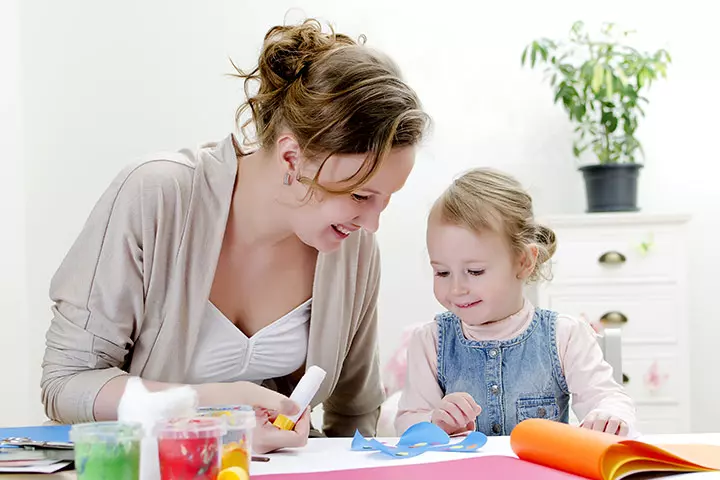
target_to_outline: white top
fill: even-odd
[[[205,324],[201,330],[191,366],[185,381],[194,384],[217,382],[252,381],[258,384],[267,379],[285,376],[298,370],[306,361],[308,345],[311,298],[298,307],[262,329],[249,338],[239,329],[216,307],[208,300],[205,318]]]

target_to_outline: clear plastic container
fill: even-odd
[[[119,478],[131,480],[138,480],[140,475],[140,462],[141,442],[144,434],[142,426],[138,423],[120,422],[97,422],[72,425],[70,432],[70,439],[74,443],[75,467],[78,480],[91,480],[105,478]]]
[[[220,470],[221,462],[222,439],[226,431],[224,422],[217,418],[194,417],[177,419],[161,422],[156,428],[156,433],[158,444],[158,456],[161,480],[178,480],[183,479],[206,480],[215,480]]]
[[[250,471],[252,448],[252,432],[256,425],[255,413],[252,407],[245,405],[224,405],[222,406],[203,407],[198,410],[200,416],[218,418],[224,422],[227,431],[223,439],[223,447],[221,463],[223,469],[234,467],[243,468],[249,477]]]

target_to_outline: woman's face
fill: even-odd
[[[415,159],[415,148],[411,147],[393,148],[374,176],[366,184],[349,194],[339,195],[328,194],[321,191],[316,192],[310,201],[301,204],[292,218],[292,228],[300,240],[321,252],[330,252],[339,248],[341,244],[351,233],[360,229],[373,233],[378,229],[380,213],[387,207],[392,195],[403,187],[414,165]],[[359,154],[332,156],[328,159],[322,169],[318,182],[322,186],[332,189],[338,189],[346,185],[342,182],[360,169],[367,155]],[[307,192],[308,187],[298,182],[292,182],[298,198],[302,198]],[[313,178],[317,170],[317,165],[300,169],[302,176]]]

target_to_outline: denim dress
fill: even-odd
[[[444,395],[456,392],[468,392],[483,409],[475,422],[475,429],[489,436],[509,435],[517,424],[528,418],[543,418],[568,423],[570,394],[561,366],[556,343],[556,312],[537,308],[530,324],[524,332],[512,339],[501,341],[475,341],[466,339],[462,331],[460,319],[449,311],[435,317],[438,324],[438,380]]]

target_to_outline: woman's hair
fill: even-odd
[[[504,235],[508,240],[514,252],[522,255],[532,244],[538,248],[537,262],[529,280],[534,281],[540,278],[550,279],[548,262],[555,252],[557,243],[555,233],[550,228],[536,223],[533,212],[532,199],[519,182],[510,175],[488,168],[477,168],[469,171],[455,180],[445,191],[435,203],[430,216],[437,216],[441,221],[466,228],[474,232],[480,232],[488,229]]]
[[[399,69],[388,57],[363,45],[363,36],[360,44],[345,35],[333,32],[325,33],[317,20],[309,19],[298,25],[273,27],[267,32],[257,67],[247,74],[235,66],[236,76],[243,79],[247,101],[235,112],[238,124],[248,108],[252,116],[240,125],[246,142],[264,147],[272,146],[280,132],[286,129],[294,135],[306,158],[321,158],[320,168],[312,179],[300,178],[312,188],[338,194],[349,193],[364,185],[377,171],[392,148],[417,145],[430,121],[415,92],[401,79]],[[325,161],[335,154],[369,154],[357,173],[346,180],[343,188],[331,190],[319,186],[317,181]],[[255,141],[251,142],[248,130],[252,126],[255,131]],[[251,94],[252,85],[257,83],[257,93]]]

